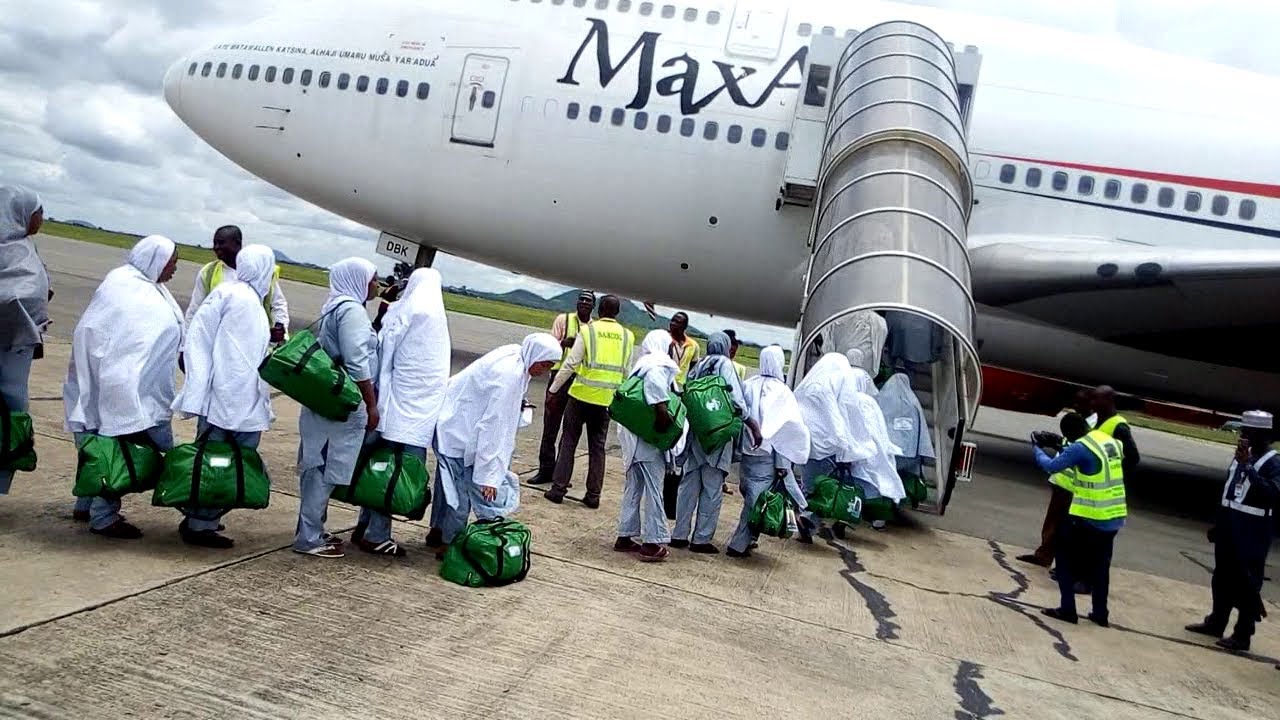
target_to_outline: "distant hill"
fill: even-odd
[[[579,290],[570,290],[550,298],[545,298],[527,290],[520,289],[499,294],[464,288],[446,288],[449,292],[521,306],[557,312],[570,312],[576,307]],[[665,329],[669,326],[670,317],[659,315],[656,319],[652,318],[637,304],[632,301],[624,301],[619,318],[621,323],[630,327],[644,330]],[[706,334],[696,328],[691,327],[689,331],[691,335],[704,338]]]

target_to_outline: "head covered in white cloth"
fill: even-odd
[[[265,245],[257,244],[243,246],[236,258],[236,275],[239,280],[249,285],[260,299],[265,298],[270,289],[272,279],[275,268],[275,256],[272,250]]]
[[[161,282],[160,278],[164,270],[176,254],[176,246],[174,242],[166,237],[158,235],[150,235],[139,240],[127,254],[127,263],[135,268],[153,283]]]
[[[424,448],[430,446],[444,398],[451,366],[451,341],[442,296],[440,273],[432,268],[421,268],[413,272],[400,299],[391,305],[384,318],[379,338],[379,411],[381,418],[379,430],[387,440]]]
[[[673,339],[667,330],[657,329],[648,333],[634,354],[634,361],[630,373],[632,377],[645,376],[647,388],[653,382],[653,387],[662,386],[670,390],[679,371],[679,367],[671,358],[669,354]],[[636,455],[639,439],[630,431],[620,425],[618,432],[624,467],[629,467]],[[685,449],[688,428],[686,420],[684,433],[670,452],[672,457],[679,456]],[[660,370],[662,374],[658,376],[649,375],[653,370]]]
[[[553,362],[561,358],[562,350],[560,343],[550,333],[531,333],[522,342],[520,352],[522,363],[527,372],[537,364]]]
[[[73,334],[72,355],[63,392],[66,427],[71,432],[93,431],[111,437],[136,433],[171,420],[176,387],[175,367],[183,330],[183,313],[159,279],[177,250],[173,242],[161,236],[149,236],[138,241],[128,255],[128,263],[108,273],[78,321]]]
[[[326,313],[342,301],[348,299],[353,300],[363,305],[369,300],[369,286],[377,271],[376,266],[368,259],[353,257],[339,261],[329,267],[329,281],[330,291],[321,313]]]
[[[763,349],[760,354],[760,373],[745,382],[744,389],[749,417],[759,425],[763,441],[760,449],[771,449],[794,464],[802,464],[808,461],[810,452],[810,433],[804,421],[799,404],[784,379],[785,367],[785,354],[780,346],[773,345]]]
[[[633,375],[645,372],[654,367],[663,367],[671,369],[678,373],[679,368],[669,355],[670,348],[674,341],[667,330],[657,329],[648,333],[635,353],[635,360],[632,370]]]
[[[7,242],[28,237],[32,218],[42,206],[39,198],[34,192],[18,186],[0,186],[0,242]]]
[[[811,368],[796,388],[795,394],[811,436],[811,460],[833,458],[838,462],[857,462],[872,457],[877,450],[862,415],[857,409],[855,378],[847,356],[839,353],[827,353]]]

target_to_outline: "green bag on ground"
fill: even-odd
[[[637,375],[629,378],[619,387],[609,408],[609,414],[613,420],[636,435],[642,440],[664,452],[673,448],[680,439],[686,419],[686,409],[679,397],[672,393],[669,394],[668,409],[673,422],[665,432],[659,433],[654,426],[656,413],[646,401],[644,395],[643,378]]]
[[[531,534],[528,528],[520,522],[500,518],[491,520],[479,520],[469,525],[456,536],[445,552],[440,572],[442,578],[467,587],[498,587],[522,581],[528,574],[531,562],[530,549]]]
[[[347,375],[342,364],[326,353],[309,327],[298,332],[264,359],[258,370],[260,377],[270,385],[322,417],[334,421],[346,421],[352,412],[360,406],[363,397],[355,384]]]
[[[754,533],[785,539],[791,537],[793,524],[788,520],[788,512],[791,508],[791,500],[786,491],[785,485],[782,480],[776,478],[771,487],[758,497],[748,516],[748,526]]]
[[[744,423],[738,408],[732,403],[732,390],[726,380],[717,373],[690,380],[685,387],[682,399],[686,412],[690,430],[694,433],[703,450],[710,454],[716,452],[742,434]]]
[[[411,520],[423,520],[431,499],[428,471],[423,461],[413,454],[406,452],[402,443],[380,442],[365,448],[357,462],[355,472],[350,485],[336,487],[331,495],[332,499],[391,515],[401,516]]]
[[[117,497],[128,494],[149,491],[155,488],[164,466],[163,455],[153,444],[134,442],[128,437],[107,437],[96,435],[87,435],[78,444],[77,470],[73,493],[77,497]]]
[[[900,474],[902,480],[904,485],[906,496],[906,501],[910,503],[913,508],[927,500],[929,488],[922,476],[914,474]]]
[[[812,485],[810,494],[807,499],[809,510],[823,518],[852,526],[858,524],[862,518],[865,499],[862,490],[855,484],[843,484],[835,477],[823,475],[815,479]]]
[[[862,510],[862,519],[868,522],[884,521],[886,522],[894,520],[896,504],[888,498],[882,497],[864,500]]]
[[[37,467],[37,458],[34,447],[34,428],[31,416],[27,412],[9,410],[6,403],[0,398],[0,470],[32,472]]]
[[[203,436],[194,443],[177,446],[165,454],[163,470],[152,498],[152,505],[164,507],[193,507],[223,509],[263,509],[268,507],[270,498],[270,482],[264,463],[256,450],[232,442],[212,441]]]

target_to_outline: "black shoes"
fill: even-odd
[[[1233,653],[1243,653],[1249,651],[1251,643],[1249,637],[1242,637],[1234,634],[1233,636],[1218,640],[1215,645]]]
[[[135,526],[123,520],[119,520],[107,527],[102,529],[95,529],[91,528],[91,533],[113,539],[131,540],[141,538],[143,534],[142,530]]]
[[[685,549],[690,547],[690,542],[686,539],[674,539],[670,541],[669,546],[676,549]]]
[[[720,553],[719,549],[713,545],[708,543],[690,544],[689,549],[691,553],[715,555]],[[674,547],[674,542],[672,544]]]
[[[1046,608],[1041,611],[1043,615],[1047,616],[1051,618],[1072,624],[1078,624],[1078,615],[1074,613],[1069,614],[1065,611],[1059,608]]]
[[[179,525],[179,532],[183,541],[190,545],[215,549],[231,549],[234,545],[234,541],[230,538],[224,536],[213,530],[199,531],[194,531],[189,528],[186,519]]]

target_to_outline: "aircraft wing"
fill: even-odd
[[[975,300],[982,305],[1004,309],[1103,339],[1155,339],[1160,336],[1174,344],[1203,342],[1225,329],[1280,325],[1280,249],[1177,248],[1142,245],[1113,238],[1058,236],[990,235],[969,238]],[[1150,347],[1149,341],[1132,343]]]

